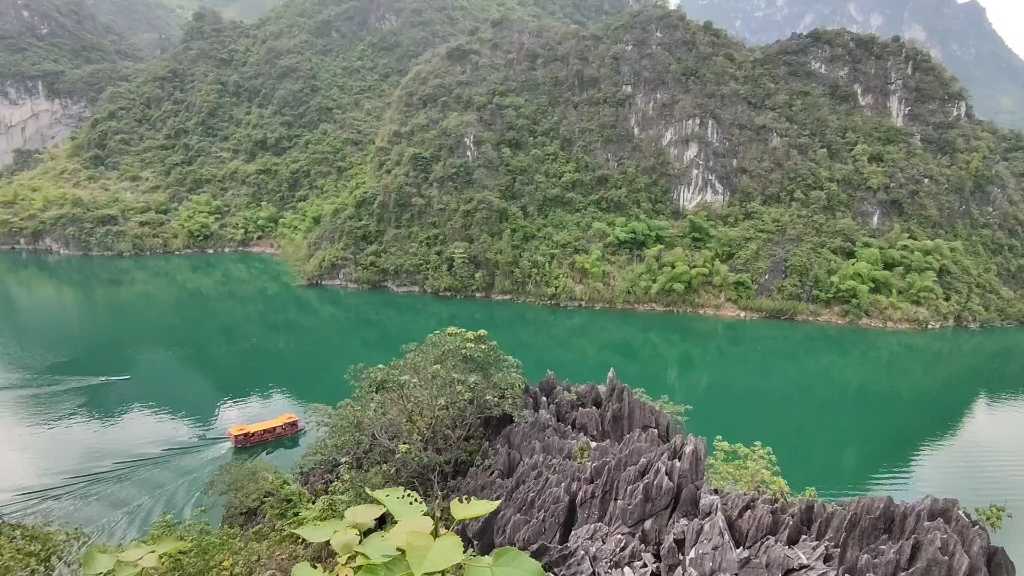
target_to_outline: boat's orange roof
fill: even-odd
[[[234,426],[228,429],[228,434],[234,436],[267,430],[278,427],[290,422],[299,420],[297,416],[293,414],[284,414],[273,419],[249,425],[240,425]]]

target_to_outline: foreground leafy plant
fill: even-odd
[[[292,531],[310,543],[328,542],[339,557],[333,573],[339,576],[422,576],[426,574],[444,574],[460,568],[466,576],[486,576],[499,573],[503,576],[543,576],[545,572],[540,564],[523,552],[511,547],[500,548],[489,556],[479,556],[465,550],[461,538],[451,531],[456,522],[482,517],[496,510],[501,501],[466,498],[454,500],[448,505],[453,522],[446,529],[441,527],[440,520],[427,516],[427,505],[417,493],[403,488],[388,488],[367,492],[380,504],[366,504],[346,509],[343,518],[308,524]],[[307,562],[293,566],[292,576],[327,576],[328,572]],[[386,531],[372,531],[386,511],[394,520]]]
[[[162,565],[161,557],[175,552],[184,548],[187,543],[170,537],[158,540],[153,544],[147,544],[140,542],[129,543],[121,552],[116,554],[103,552],[95,547],[88,549],[82,558],[83,570],[87,576],[96,576],[111,573],[115,576],[131,576],[139,574],[148,569],[159,569]]]

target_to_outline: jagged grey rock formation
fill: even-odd
[[[679,5],[689,15],[700,20],[710,20],[752,44],[768,44],[787,37],[792,33],[805,33],[817,28],[844,28],[855,32],[876,34],[885,38],[896,35],[927,50],[950,69],[966,86],[979,116],[1012,127],[1024,129],[1024,65],[1024,61],[1009,48],[993,27],[983,6],[976,0],[961,3],[957,0],[681,0]]]
[[[89,117],[90,111],[86,103],[67,98],[53,97],[47,93],[41,81],[29,82],[10,82],[0,85],[0,169],[14,162],[16,149],[39,151],[65,140],[71,132]]]
[[[682,434],[662,411],[634,396],[611,372],[604,387],[593,384],[574,388],[550,375],[536,388],[528,390],[524,403],[531,416],[505,429],[486,454],[485,461],[466,478],[463,493],[502,500],[497,513],[462,526],[462,534],[481,554],[506,544],[530,551],[551,573],[566,576],[708,576],[726,574],[749,576],[870,576],[1015,576],[1015,567],[1002,549],[991,545],[987,532],[962,514],[957,500],[930,498],[911,503],[897,503],[887,497],[867,497],[831,504],[807,499],[796,502],[744,493],[722,494],[704,483],[705,440]]]

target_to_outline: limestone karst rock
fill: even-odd
[[[1014,576],[1015,568],[1002,548],[991,545],[987,532],[964,515],[955,499],[928,498],[910,503],[897,503],[887,497],[863,497],[831,504],[808,499],[793,501],[744,493],[722,494],[705,483],[705,440],[682,433],[662,411],[637,397],[610,372],[604,387],[593,384],[575,388],[551,375],[526,393],[524,404],[530,416],[505,429],[487,451],[485,462],[470,473],[463,486],[465,494],[503,500],[496,514],[464,525],[461,532],[481,554],[508,544],[530,551],[551,573],[566,576],[617,575],[635,576],[788,575],[908,576],[913,575]]]

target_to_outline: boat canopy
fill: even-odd
[[[273,419],[249,425],[239,425],[229,428],[228,434],[232,436],[237,436],[259,432],[277,428],[292,422],[298,422],[298,417],[293,414],[284,414]]]

